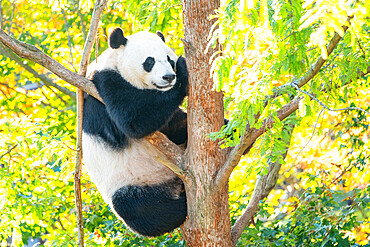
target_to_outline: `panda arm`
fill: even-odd
[[[110,70],[104,70],[95,74],[93,80],[97,88],[100,95],[105,102],[107,111],[110,117],[124,134],[132,138],[142,138],[160,129],[169,120],[173,113],[182,102],[186,94],[187,84],[187,73],[185,59],[180,60],[177,66],[178,72],[177,81],[174,87],[168,91],[164,92],[159,90],[139,89],[135,88],[121,77],[117,72]]]
[[[161,128],[159,131],[166,135],[171,141],[178,145],[185,144],[186,144],[187,138],[187,113],[183,112],[179,107],[173,114],[173,115],[169,121],[163,126]]]

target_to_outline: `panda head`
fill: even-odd
[[[116,28],[109,37],[110,54],[108,59],[110,60],[110,67],[118,71],[123,77],[126,80],[134,86],[141,89],[154,89],[162,91],[166,91],[172,88],[176,81],[175,65],[177,61],[177,55],[165,44],[163,35],[158,31],[157,34],[146,32],[139,32],[127,37],[124,37],[122,29]]]

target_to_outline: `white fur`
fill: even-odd
[[[169,87],[162,89],[157,88],[153,83],[159,86],[167,86],[168,82],[162,79],[163,76],[169,74],[176,74],[167,60],[168,55],[176,64],[177,60],[177,55],[162,41],[158,35],[147,32],[139,32],[127,37],[128,40],[125,46],[121,45],[118,49],[109,48],[98,57],[97,62],[95,61],[89,65],[87,75],[88,79],[94,71],[99,71],[105,69],[115,69],[128,81],[137,88],[144,89],[155,89],[165,91],[170,89],[172,87]],[[143,68],[143,64],[148,56],[155,58],[155,64],[151,72],[146,72]],[[176,80],[173,80],[170,86],[174,85]]]
[[[131,139],[128,147],[120,151],[113,150],[95,137],[94,136],[83,133],[83,151],[84,163],[93,182],[97,185],[98,189],[106,202],[111,205],[112,197],[115,191],[124,186],[129,185],[152,185],[161,183],[177,177],[172,171],[156,160],[156,156],[162,157],[160,153],[148,142],[144,139],[135,140]]]
[[[159,184],[176,178],[176,175],[169,169],[159,162],[155,157],[161,155],[153,146],[144,139],[129,139],[129,146],[119,151],[114,150],[97,137],[83,133],[83,161],[93,182],[96,184],[105,201],[110,204],[114,193],[123,186],[132,185],[142,186]],[[173,51],[155,34],[146,32],[140,32],[128,37],[127,44],[116,49],[109,48],[100,55],[97,60],[89,65],[86,77],[91,78],[94,71],[100,71],[106,69],[113,69],[117,71],[128,81],[134,86],[141,89],[152,89],[161,90],[154,86],[153,82],[160,86],[165,86],[169,83],[161,78],[168,74],[175,74],[167,59],[167,55],[176,63],[177,57]],[[148,56],[155,58],[155,65],[149,73],[144,70],[143,64]],[[180,188],[174,188],[174,193],[179,195],[183,186],[177,186]],[[162,89],[164,92],[172,87]]]

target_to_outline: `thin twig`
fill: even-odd
[[[0,30],[0,40],[4,45],[12,50],[16,54],[20,57],[31,60],[39,64],[48,69],[62,79],[70,84],[83,90],[99,100],[102,101],[93,83],[89,80],[84,77],[73,72],[67,69],[61,64],[44,53],[35,46],[17,40],[13,38],[8,35],[2,30]]]
[[[225,163],[218,172],[217,177],[217,188],[223,187],[227,182],[233,170],[239,162],[241,157],[244,153],[252,144],[250,135],[254,130],[250,129],[249,125],[247,125],[245,133],[241,138],[240,142],[233,150],[229,155]],[[295,83],[299,88],[306,84],[315,76],[316,76],[322,67],[326,60],[320,56],[316,61],[306,73],[302,77],[298,78],[294,78],[292,83]],[[342,37],[336,33],[335,34],[329,43],[326,48],[328,57],[332,53]],[[283,89],[291,85],[291,83],[287,83],[275,89],[273,94],[266,96],[264,100],[265,104],[271,99],[275,98],[281,95]],[[349,26],[344,26],[343,28],[344,34]],[[349,17],[348,20],[349,22],[352,17]]]
[[[83,155],[82,150],[82,139],[83,115],[84,91],[78,88],[77,91],[77,130],[76,157],[75,170],[74,181],[75,195],[77,215],[78,237],[78,242],[80,247],[84,247],[83,219],[82,212],[81,184],[80,178],[81,174],[82,159]],[[79,73],[82,77],[86,75],[87,67],[94,42],[97,32],[100,19],[103,12],[107,4],[107,0],[97,0],[95,4],[90,25],[89,33],[85,42],[83,53],[79,68]]]
[[[312,139],[315,133],[316,128],[320,117],[324,109],[325,108],[322,108],[318,115],[317,119],[315,123],[313,131],[310,138],[309,139],[304,146],[303,146],[295,157],[295,158],[291,164],[289,168],[285,173],[288,173],[290,171],[294,164],[297,159],[301,153],[310,142]]]
[[[0,29],[0,41],[7,47],[11,49],[14,53],[23,58],[28,59],[39,64],[48,69],[53,73],[68,83],[84,91],[95,98],[104,103],[98,93],[94,84],[89,80],[84,77],[69,70],[55,60],[50,57],[34,46],[17,40],[7,35],[4,31]],[[155,133],[149,136],[145,137],[145,139],[154,139],[156,138],[161,139],[157,142],[150,143],[158,149],[170,160],[172,159],[172,156],[179,157],[183,156],[183,152],[178,150],[174,152],[176,153],[169,152],[160,145],[161,141],[168,142],[168,146],[177,147],[176,145],[168,140],[168,138],[163,135],[158,135],[159,132],[155,132]],[[180,167],[181,167],[180,163],[174,163]]]
[[[69,49],[71,60],[70,64],[71,64],[75,72],[77,72],[77,71],[74,65],[74,61],[72,47],[72,40],[69,33],[69,27],[67,18],[65,12],[64,7],[62,7],[61,10],[65,23],[65,28],[66,30],[68,43]]]
[[[243,231],[245,227],[249,226],[252,221],[253,217],[258,210],[258,206],[260,201],[268,196],[271,191],[275,186],[278,179],[281,166],[280,158],[285,159],[287,154],[290,141],[294,127],[295,126],[289,126],[289,124],[285,124],[286,131],[289,131],[289,138],[285,140],[284,147],[280,151],[282,157],[280,157],[273,163],[270,158],[268,161],[268,173],[262,176],[258,176],[251,198],[246,208],[241,217],[240,216],[233,226],[231,232],[231,238],[233,246],[235,246]]]
[[[10,153],[13,149],[17,147],[18,144],[15,144],[7,150],[4,154],[0,155],[0,160],[6,155]]]
[[[361,50],[365,59],[366,60],[367,60],[365,51],[364,50],[361,44],[360,38],[359,40],[356,35],[357,44],[358,42],[359,47]]]
[[[342,171],[343,172],[334,179],[332,181],[328,186],[329,186],[334,183],[338,180],[346,173],[349,171],[359,163],[353,163],[349,165]],[[370,156],[369,154],[368,156],[366,156],[364,160],[367,160]]]
[[[68,145],[63,141],[62,143],[69,149],[75,152],[78,152],[78,150],[73,148]]]
[[[312,99],[319,103],[321,106],[327,110],[332,111],[337,111],[354,110],[361,111],[369,115],[370,115],[370,112],[367,111],[361,108],[357,107],[352,107],[340,108],[336,109],[330,108],[323,103],[319,100],[313,95],[305,91],[300,89],[297,84],[291,83],[291,86],[294,87],[300,92],[307,95]]]
[[[12,60],[32,74],[35,77],[41,80],[45,85],[50,86],[67,95],[74,99],[76,98],[76,97],[75,93],[66,88],[59,85],[53,82],[50,78],[45,75],[41,74],[39,74],[32,68],[27,64],[23,63],[23,61],[17,56],[8,48],[3,46],[0,43],[0,53]]]

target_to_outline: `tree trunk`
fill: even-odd
[[[216,172],[225,161],[226,152],[219,147],[218,142],[211,141],[207,135],[212,132],[219,131],[224,123],[223,104],[223,94],[212,91],[213,82],[210,76],[210,58],[214,51],[210,49],[205,53],[208,42],[207,38],[214,22],[208,18],[219,6],[219,0],[184,0],[183,3],[185,56],[186,56],[189,74],[188,124],[188,137],[189,141],[187,150],[188,164],[188,169],[193,177],[192,183],[186,185],[188,208],[188,218],[182,229],[187,245],[191,247],[208,246],[231,246],[230,223],[228,200],[228,187],[226,186],[220,191],[215,191],[214,184]]]

